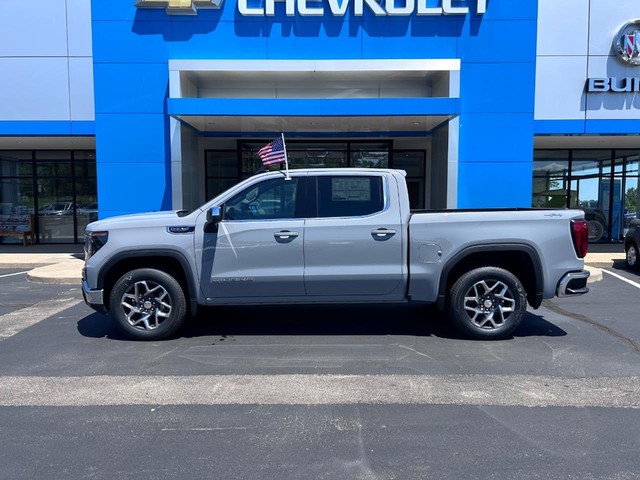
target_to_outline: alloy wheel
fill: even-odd
[[[161,285],[151,281],[146,280],[136,282],[121,296],[121,303],[127,322],[133,327],[144,330],[152,330],[158,328],[170,315],[172,309],[171,298],[168,291]]]
[[[483,280],[476,283],[465,293],[464,300],[464,309],[470,320],[474,324],[478,327],[484,329],[498,329],[502,327],[508,319],[510,315],[515,309],[515,298],[507,285],[501,281],[493,280]]]

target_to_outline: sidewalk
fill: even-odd
[[[36,245],[32,246],[12,245],[0,245],[0,268],[9,268],[27,272],[27,276],[30,280],[41,283],[60,284],[72,284],[79,285],[81,281],[81,273],[84,262],[83,245]]]
[[[0,245],[0,268],[9,268],[28,271],[27,276],[31,281],[42,283],[63,284],[74,284],[79,285],[81,281],[81,272],[84,262],[83,245],[38,245],[25,247],[21,245]],[[625,256],[622,244],[592,245],[585,261],[587,268],[591,273],[590,282],[602,279],[601,268],[611,268],[614,263],[624,262]]]

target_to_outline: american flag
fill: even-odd
[[[284,163],[286,160],[286,155],[283,140],[281,137],[276,139],[259,150],[258,154],[264,165],[268,166],[280,163]]]

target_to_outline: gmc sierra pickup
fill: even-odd
[[[85,302],[96,310],[108,312],[123,333],[135,339],[158,340],[174,334],[199,307],[213,305],[372,302],[411,302],[437,303],[466,336],[481,339],[507,338],[524,319],[527,303],[535,310],[546,297],[586,294],[588,273],[583,267],[588,244],[588,229],[582,210],[541,210],[537,209],[410,211],[404,172],[391,169],[312,169],[291,171],[290,179],[280,172],[261,173],[243,181],[194,211],[171,211],[113,217],[88,224],[85,234],[85,264],[82,283]]]

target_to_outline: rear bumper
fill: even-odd
[[[565,274],[559,282],[556,291],[556,296],[560,297],[564,297],[576,295],[581,295],[587,293],[589,290],[587,286],[587,281],[590,274],[587,270],[583,270],[578,272],[570,272]]]

